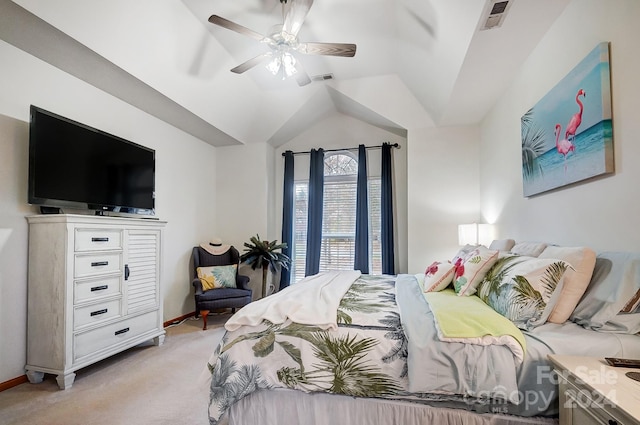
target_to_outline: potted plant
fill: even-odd
[[[288,270],[291,259],[280,251],[288,246],[286,243],[278,244],[276,240],[270,242],[260,240],[259,234],[250,238],[250,243],[244,242],[244,252],[240,257],[243,262],[251,265],[253,270],[261,266],[262,270],[262,297],[266,297],[267,273],[269,268],[274,274],[280,266]]]

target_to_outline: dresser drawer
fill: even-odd
[[[75,281],[74,292],[74,304],[76,304],[91,300],[96,300],[122,293],[121,292],[121,276],[111,276],[109,277],[80,281]]]
[[[78,252],[122,249],[122,231],[117,229],[105,229],[83,228],[77,228],[75,231],[75,251]]]
[[[109,319],[121,316],[121,307],[122,303],[120,298],[114,300],[106,301],[80,307],[76,307],[74,310],[74,330],[77,330],[85,326],[97,323],[103,322]]]
[[[158,328],[157,322],[158,318],[158,311],[153,311],[142,315],[126,319],[103,327],[74,335],[74,350],[73,357],[75,361],[99,351],[116,345]]]
[[[118,272],[122,270],[121,265],[121,253],[117,252],[113,253],[80,254],[75,255],[74,274],[75,278],[88,277],[88,276],[101,275]]]

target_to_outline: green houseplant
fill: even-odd
[[[291,261],[287,255],[280,251],[288,246],[286,243],[278,244],[276,240],[270,242],[260,240],[259,234],[250,238],[250,243],[244,242],[244,252],[241,256],[241,261],[250,265],[253,270],[262,267],[262,297],[266,296],[267,273],[269,269],[275,273],[279,267],[288,269]]]

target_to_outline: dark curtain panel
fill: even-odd
[[[369,234],[367,177],[366,148],[361,144],[358,149],[358,166],[357,185],[356,208],[355,248],[354,263],[354,270],[359,270],[365,274],[369,274]]]
[[[305,276],[314,275],[319,272],[322,236],[323,201],[324,179],[324,150],[320,149],[316,150],[312,149],[310,153],[310,169],[308,195],[309,200],[308,205],[307,240],[306,255]]]
[[[394,242],[393,231],[394,227],[393,218],[393,211],[392,156],[391,152],[392,146],[388,143],[383,143],[382,148],[381,181],[381,240],[382,274],[395,274],[394,262]]]
[[[283,196],[282,243],[287,243],[287,247],[281,251],[290,258],[292,258],[293,230],[294,204],[294,156],[292,151],[286,150],[284,157],[284,173]],[[290,269],[283,269],[281,273],[280,290],[284,289],[290,285]]]

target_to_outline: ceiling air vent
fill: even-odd
[[[482,14],[480,30],[486,30],[496,28],[501,26],[508,12],[510,5],[514,0],[503,1],[497,0],[489,0],[483,14]]]
[[[328,73],[328,74],[317,75],[310,77],[312,81],[317,82],[325,81],[334,79],[334,75],[332,73]]]

